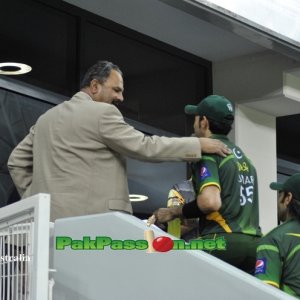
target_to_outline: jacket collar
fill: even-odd
[[[73,96],[71,99],[72,100],[87,101],[93,101],[93,99],[86,93],[82,91],[81,91],[79,92],[78,92],[74,95]]]

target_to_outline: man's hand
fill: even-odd
[[[223,142],[222,142],[216,139],[206,138],[200,138],[200,142],[202,151],[204,153],[215,153],[223,157],[225,157],[232,152],[231,151]]]
[[[171,207],[169,208],[160,208],[153,213],[153,216],[152,216],[148,219],[152,218],[152,222],[153,221],[156,223],[165,223],[170,221],[178,217],[181,217],[182,215],[182,208],[180,207]]]

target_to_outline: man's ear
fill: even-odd
[[[92,94],[94,94],[98,92],[100,88],[101,89],[102,87],[100,83],[99,85],[99,81],[95,79],[93,79],[90,83],[89,89],[90,88]]]
[[[202,120],[201,120],[203,128],[206,130],[209,129],[209,122],[207,118],[205,117],[207,116],[203,116]]]
[[[286,196],[285,196],[283,200],[285,205],[288,206],[291,201],[293,197],[292,193],[290,192],[288,192]]]

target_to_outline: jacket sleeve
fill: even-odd
[[[126,123],[118,109],[112,105],[107,105],[102,111],[98,124],[99,124],[99,130],[100,138],[108,147],[121,154],[136,159],[150,161],[198,161],[201,157],[201,149],[200,140],[195,137],[185,137],[175,138],[155,136],[147,136]]]
[[[8,169],[15,185],[21,197],[24,196],[23,195],[30,185],[32,181],[33,165],[33,145],[34,129],[34,125],[30,130],[29,134],[20,142],[12,152],[8,160]]]

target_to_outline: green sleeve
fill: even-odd
[[[281,260],[280,251],[276,244],[276,241],[273,241],[270,239],[263,238],[260,243],[257,249],[257,256],[255,272],[255,276],[266,283],[270,284],[280,289],[280,282],[282,271],[282,264]]]
[[[218,173],[218,167],[216,159],[212,156],[203,156],[202,160],[199,162],[193,165],[193,182],[195,189],[197,195],[199,195],[201,192],[206,186],[213,185],[217,186],[220,190],[220,182]]]

